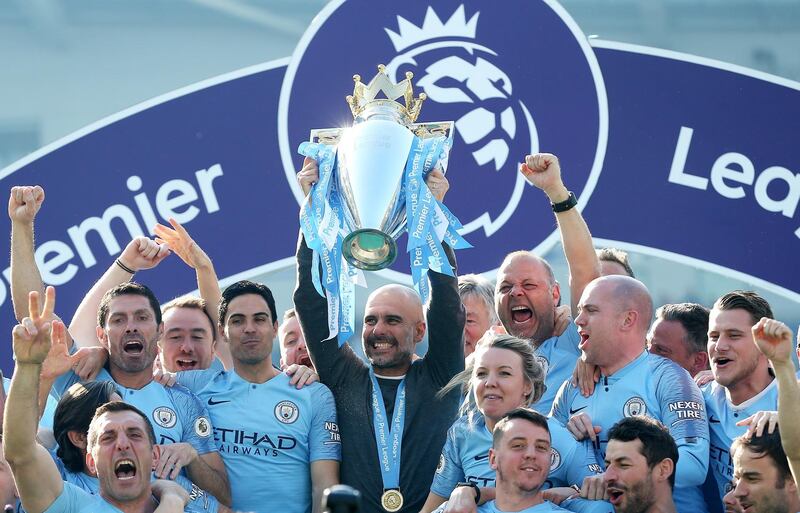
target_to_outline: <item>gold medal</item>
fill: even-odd
[[[381,498],[381,502],[384,509],[388,512],[392,513],[396,512],[402,508],[403,504],[403,497],[400,491],[396,489],[389,489],[385,490]]]

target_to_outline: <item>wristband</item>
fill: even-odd
[[[475,499],[475,504],[479,504],[481,496],[481,492],[479,488],[476,483],[472,482],[460,482],[456,484],[456,488],[461,487],[469,487],[473,488],[476,494]]]
[[[128,273],[132,275],[135,274],[135,271],[123,264],[120,259],[116,259],[115,263],[118,266],[123,270]]]
[[[569,196],[566,200],[556,203],[551,203],[551,205],[553,212],[558,213],[566,212],[576,206],[578,202],[576,197],[573,192],[569,191]]]

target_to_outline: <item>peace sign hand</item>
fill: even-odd
[[[52,320],[55,303],[55,289],[51,286],[46,288],[44,307],[40,310],[39,302],[40,298],[37,291],[29,292],[29,316],[23,319],[20,324],[16,325],[12,331],[14,355],[18,363],[41,364],[47,358],[51,345],[51,331],[53,337],[65,337],[65,329],[63,323],[56,320]]]

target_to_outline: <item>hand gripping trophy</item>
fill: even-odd
[[[313,278],[318,292],[329,297],[329,324],[332,334],[338,332],[340,345],[352,334],[354,310],[353,284],[364,284],[363,272],[385,269],[397,258],[397,239],[408,230],[408,250],[414,284],[424,301],[428,294],[427,271],[431,270],[452,275],[453,271],[443,252],[441,244],[445,242],[455,250],[470,246],[457,232],[461,225],[445,206],[435,198],[425,183],[425,177],[435,166],[445,172],[453,135],[453,122],[416,123],[426,94],[413,98],[412,73],[406,73],[406,79],[396,84],[389,78],[383,65],[378,65],[378,72],[368,84],[362,83],[359,75],[354,76],[354,93],[346,98],[354,118],[352,127],[311,130],[311,141],[301,144],[299,152],[318,161],[320,179],[313,187],[301,211],[301,226],[308,245],[314,251],[315,269],[323,269]]]

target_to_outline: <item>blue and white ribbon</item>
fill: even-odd
[[[354,334],[355,318],[355,285],[366,286],[363,271],[350,265],[342,256],[341,243],[348,233],[335,178],[337,146],[318,143],[303,142],[298,149],[300,154],[315,159],[319,166],[319,179],[302,205],[300,216],[300,223],[307,245],[313,251],[312,281],[317,292],[327,298],[329,338],[337,337],[340,347]],[[425,182],[425,177],[437,166],[446,172],[449,151],[452,144],[452,135],[427,138],[414,137],[403,177],[402,189],[406,203],[409,257],[413,282],[424,303],[430,295],[427,274],[429,270],[453,276],[454,270],[447,259],[442,246],[443,241],[455,250],[472,246],[456,231],[463,226],[448,209],[435,198]]]

